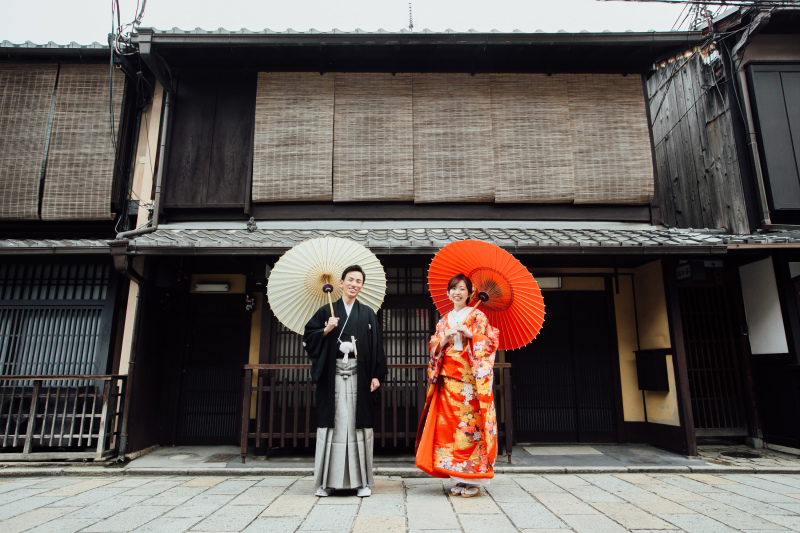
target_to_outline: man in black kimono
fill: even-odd
[[[342,298],[333,304],[335,316],[331,316],[330,306],[322,306],[304,327],[304,346],[312,363],[311,376],[317,384],[316,403],[317,435],[315,461],[316,496],[329,496],[334,490],[356,488],[359,498],[371,495],[370,485],[374,484],[372,469],[373,445],[373,407],[377,399],[377,390],[388,371],[377,317],[373,309],[355,300],[367,279],[360,265],[346,267],[339,282],[343,291]]]

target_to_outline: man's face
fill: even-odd
[[[343,294],[349,299],[355,299],[363,287],[363,276],[360,272],[352,271],[346,274],[344,279],[339,281],[340,288],[342,288]]]

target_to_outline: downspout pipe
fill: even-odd
[[[759,202],[759,208],[761,215],[761,224],[764,229],[772,225],[769,206],[760,157],[754,118],[746,75],[743,69],[739,69],[737,74],[739,87],[741,88],[741,101],[745,114],[746,132],[756,183]],[[769,12],[765,11],[759,13],[750,24],[742,37],[733,48],[730,53],[731,57],[732,67],[737,63],[742,66],[746,46],[751,37],[762,30],[769,23],[771,16]]]
[[[130,237],[151,233],[157,230],[158,226],[164,168],[166,159],[166,150],[167,132],[169,124],[172,97],[172,93],[165,90],[166,94],[164,102],[164,110],[162,118],[159,146],[160,159],[156,175],[156,180],[152,221],[150,226],[119,233],[116,236],[116,241],[127,239]]]

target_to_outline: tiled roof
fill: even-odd
[[[243,229],[160,229],[156,232],[139,236],[130,242],[128,249],[138,254],[181,251],[197,253],[226,253],[232,251],[251,253],[262,251],[282,252],[307,239],[329,236],[347,238],[357,241],[377,253],[422,253],[433,252],[449,242],[466,239],[484,240],[516,252],[556,252],[591,251],[601,253],[649,252],[661,253],[682,252],[725,252],[729,245],[744,244],[773,244],[800,243],[800,233],[747,236],[728,235],[712,230],[684,230],[552,229],[497,228],[475,229],[451,228],[447,229],[360,229],[350,230],[296,229],[292,230],[260,229],[251,232]]]
[[[87,45],[74,42],[66,44],[59,44],[51,41],[45,44],[35,43],[31,41],[27,41],[23,43],[13,43],[7,40],[0,42],[0,48],[10,48],[28,50],[109,50],[108,44],[103,44],[96,42]]]
[[[106,254],[110,253],[109,241],[101,239],[0,239],[0,254],[31,254],[44,253],[49,254],[56,253],[73,254],[96,253],[102,253]]]
[[[251,232],[245,229],[159,229],[152,233],[132,237],[127,244],[129,252],[142,255],[165,254],[238,254],[281,253],[307,239],[331,236],[352,239],[378,253],[433,253],[449,242],[467,239],[483,240],[519,253],[723,253],[730,249],[754,246],[800,246],[800,232],[777,232],[749,235],[729,235],[719,230],[665,229],[537,229],[513,227],[497,228],[369,229],[257,229]],[[110,253],[110,241],[98,239],[0,239],[0,255],[50,253]]]

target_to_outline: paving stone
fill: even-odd
[[[195,497],[169,511],[166,516],[171,518],[188,517],[208,517],[235,497],[232,495],[211,495],[203,493]]]
[[[167,490],[142,502],[143,505],[177,506],[182,504],[205,491],[206,487],[188,487],[180,485]]]
[[[356,505],[360,503],[361,499],[357,497],[356,490],[354,489],[336,489],[330,496],[318,498],[317,505]]]
[[[541,476],[515,476],[514,479],[520,487],[529,493],[562,493],[566,492],[566,489]],[[584,484],[588,486],[588,482]]]
[[[771,480],[756,476],[750,475],[730,475],[725,478],[741,485],[753,487],[778,494],[797,492],[796,487],[793,488],[792,485],[775,480]]]
[[[800,502],[796,503],[789,503],[777,502],[773,504],[773,505],[778,507],[789,511],[795,514],[800,514]]]
[[[284,494],[275,499],[261,514],[262,517],[279,517],[296,516],[305,517],[316,503],[319,498],[312,495],[288,495]]]
[[[4,505],[27,498],[39,495],[45,495],[49,490],[45,488],[21,488],[16,490],[0,494],[0,506]]]
[[[79,483],[83,481],[83,479],[74,477],[57,477],[55,478],[44,479],[40,482],[33,485],[29,485],[28,487],[45,488],[49,490],[55,489]]]
[[[565,515],[563,518],[567,525],[578,533],[627,533],[628,530],[603,515]]]
[[[234,498],[228,505],[232,505],[236,506],[243,505],[261,505],[262,509],[267,507],[273,501],[283,492],[283,488],[279,487],[251,487],[246,490]]]
[[[358,511],[358,505],[347,505],[325,506],[316,505],[310,512],[300,528],[301,531],[350,531]]]
[[[676,514],[674,515],[666,514],[664,515],[659,515],[659,517],[677,526],[688,533],[735,533],[736,531],[713,519],[699,514]]]
[[[387,533],[405,533],[405,529],[406,521],[404,516],[370,516],[360,515],[356,517],[352,533],[374,533],[378,532]]]
[[[285,490],[284,495],[313,495],[317,488],[313,480],[302,479],[297,481]]]
[[[692,514],[696,512],[682,505],[666,499],[658,495],[650,493],[620,493],[620,497],[652,514]]]
[[[408,519],[408,525],[409,529],[417,530],[436,529],[460,530],[460,526],[455,514],[447,498],[444,497],[433,501],[408,501],[406,505],[406,512]]]
[[[404,489],[402,481],[398,480],[379,479],[375,479],[375,485],[371,487],[373,495],[384,494],[402,494]]]
[[[518,530],[522,533],[570,533],[574,531],[571,529],[562,529],[540,528],[534,528],[532,529],[524,529]]]
[[[699,494],[704,494],[712,492],[725,492],[726,490],[721,486],[707,484],[699,481],[682,476],[664,476],[659,478],[665,483],[674,486]]]
[[[128,490],[125,494],[128,495],[137,495],[154,496],[181,484],[184,482],[182,480],[168,479],[158,479],[150,481],[150,482]]]
[[[502,511],[491,497],[485,494],[474,497],[466,498],[459,495],[451,495],[449,498],[456,514],[478,514],[482,515],[501,514]],[[460,519],[463,524],[467,518]]]
[[[192,531],[240,531],[245,528],[265,509],[266,505],[253,506],[241,505],[236,506],[228,505],[219,509],[206,519],[192,527]]]
[[[164,514],[170,508],[166,507],[146,506],[135,506],[102,521],[97,522],[82,530],[87,533],[98,532],[106,533],[111,532],[120,532],[131,531],[151,521]]]
[[[542,476],[547,480],[564,489],[568,490],[574,488],[591,486],[590,482],[577,475],[571,474],[560,474],[558,475],[548,475]],[[543,490],[537,490],[534,492],[548,492]]]
[[[674,526],[630,503],[595,503],[591,505],[604,515],[609,518],[629,529],[637,528],[646,529],[679,529]]]
[[[48,492],[41,495],[45,496],[62,497],[68,497],[75,496],[96,488],[105,486],[114,483],[115,480],[111,479],[90,479],[52,489]],[[119,489],[123,489],[126,487],[119,487]]]
[[[714,502],[687,502],[685,506],[727,525],[737,529],[769,529],[773,527],[775,523],[753,515],[749,513],[716,501]]]
[[[32,510],[52,504],[60,500],[59,498],[45,497],[31,497],[16,501],[0,506],[0,520],[5,520]]]
[[[426,502],[436,500],[446,501],[447,497],[443,486],[440,482],[436,484],[423,484],[407,486],[406,491],[406,502]]]
[[[57,502],[52,504],[52,506],[79,507],[84,507],[106,499],[118,497],[132,489],[124,488],[118,488],[114,489],[106,487],[100,487],[82,492],[74,496],[66,497],[56,497]]]
[[[358,513],[359,516],[405,516],[405,507],[403,494],[374,494],[367,498],[363,498],[360,505]]]
[[[711,501],[717,501],[723,503],[740,510],[756,515],[790,515],[794,513],[780,507],[748,498],[737,494],[727,493],[712,493],[708,495]]]
[[[95,519],[75,519],[61,518],[59,519],[53,520],[27,531],[26,533],[75,533],[99,521]]]
[[[749,485],[731,485],[725,487],[726,491],[744,496],[748,498],[763,502],[772,504],[783,503],[795,504],[798,502],[793,498],[789,497],[779,493],[769,491]]]
[[[528,492],[519,486],[515,485],[492,485],[494,484],[485,487],[486,492],[497,502],[515,502],[520,503],[529,502],[533,499]],[[564,490],[554,485],[558,490]]]
[[[720,476],[708,474],[685,474],[684,477],[703,483],[711,485],[724,485],[737,484],[737,482]]]
[[[192,526],[200,521],[200,517],[169,518],[161,516],[133,530],[133,533],[181,533],[192,528]]]
[[[765,516],[760,516],[768,521],[789,529],[793,531],[800,531],[800,515],[793,515],[789,516],[781,515],[769,515]]]
[[[97,503],[89,505],[72,513],[68,518],[88,518],[103,519],[119,513],[130,507],[139,503],[148,497],[144,496],[132,496],[123,495],[109,499],[105,499]]]
[[[227,480],[213,487],[209,488],[206,492],[208,494],[226,494],[237,495],[242,493],[257,482],[254,480],[240,480]]]
[[[649,491],[663,497],[664,498],[677,503],[711,501],[710,498],[715,494],[725,494],[723,493],[709,493],[705,495],[699,495],[676,486],[667,484],[662,485],[655,485],[648,487]]]
[[[595,486],[588,485],[586,486],[579,486],[568,489],[570,493],[587,503],[620,503],[625,502],[621,498]]]
[[[612,493],[619,493],[623,492],[627,493],[646,492],[644,489],[633,484],[627,482],[612,475],[602,474],[581,474],[581,478],[606,491]]]
[[[513,523],[518,528],[561,528],[565,527],[564,523],[554,514],[537,501],[533,500],[529,503],[498,502],[498,504],[505,514]]]
[[[593,514],[597,512],[594,508],[585,503],[570,493],[534,493],[533,496],[552,512],[557,515],[566,514],[585,514],[583,515]]]
[[[297,478],[293,477],[269,476],[257,482],[256,487],[288,487],[294,483]]]
[[[517,533],[517,530],[505,515],[489,514],[466,514],[458,516],[465,533],[483,533],[490,531],[493,533]]]
[[[181,487],[214,487],[225,481],[225,478],[217,477],[201,477],[197,478],[191,479],[180,484]]]
[[[30,477],[32,478],[27,478],[11,480],[7,483],[0,485],[0,494],[6,493],[11,491],[15,491],[24,488],[30,488],[35,485],[42,482],[44,480],[42,478],[38,478]]]
[[[295,532],[302,522],[304,517],[260,517],[255,519],[242,533],[291,533]]]
[[[154,478],[140,477],[130,477],[118,481],[114,481],[108,488],[136,488],[156,480],[158,479]]]
[[[630,473],[628,474],[614,474],[614,477],[635,485],[640,486],[644,486],[656,484],[663,483],[660,479],[651,475],[640,473]]]
[[[74,508],[46,508],[38,508],[18,515],[12,518],[2,521],[0,527],[4,533],[18,533],[33,528],[51,521],[75,510]]]
[[[796,489],[800,489],[800,479],[794,476],[783,474],[755,474],[754,477],[763,479],[790,486]],[[800,492],[800,491],[793,491],[796,492]]]

